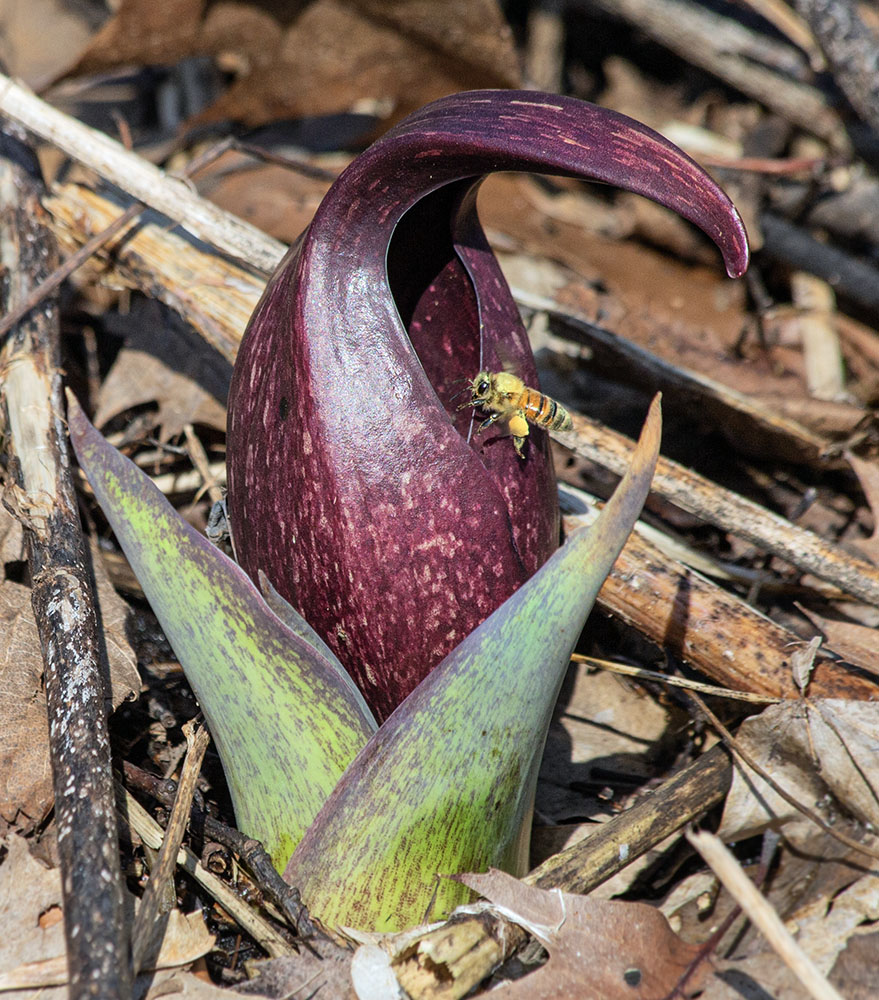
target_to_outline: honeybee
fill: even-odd
[[[459,409],[471,406],[490,412],[490,416],[479,425],[478,433],[500,420],[505,421],[511,434],[516,452],[520,458],[524,458],[522,446],[529,433],[529,423],[550,430],[571,430],[573,425],[570,415],[558,402],[534,389],[528,387],[521,378],[510,373],[482,371],[469,383],[470,401],[462,404]]]

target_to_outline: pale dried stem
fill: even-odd
[[[837,990],[830,984],[796,942],[773,907],[750,880],[733,855],[716,835],[706,832],[687,833],[688,842],[698,851],[750,920],[762,933],[772,948],[794,974],[812,998],[816,1000],[843,1000]]]
[[[808,132],[825,140],[837,151],[847,151],[850,145],[840,117],[820,91],[770,67],[783,65],[788,72],[796,69],[798,55],[794,49],[781,43],[775,43],[728,18],[707,11],[703,6],[683,0],[592,0],[614,17],[621,17],[634,24],[641,31],[678,54],[684,59],[710,72]]]
[[[229,885],[203,867],[195,854],[188,847],[181,847],[176,856],[176,863],[186,872],[272,957],[296,954],[296,949],[286,941],[282,935],[248,903],[237,896]],[[117,791],[122,820],[127,823],[132,833],[137,835],[151,849],[160,850],[165,835],[162,829],[133,796],[120,787]]]
[[[879,606],[879,569],[761,506],[717,485],[699,474],[671,460],[660,457],[652,486],[654,493],[695,515],[784,559],[804,572],[811,573],[870,604]],[[634,444],[630,439],[585,416],[575,416],[573,432],[554,433],[553,437],[578,455],[622,475],[627,467]]]
[[[0,73],[0,113],[18,122],[31,133],[52,144],[129,194],[182,226],[192,235],[266,272],[272,271],[281,259],[286,248],[257,229],[196,195],[185,181],[172,177],[101,132],[88,127],[43,101],[22,85]]]
[[[133,975],[137,975],[144,966],[144,961],[163,923],[159,922],[163,891],[173,876],[178,855],[189,820],[193,798],[203,759],[210,741],[207,730],[187,723],[183,728],[188,750],[173,806],[157,861],[154,865],[135,920],[132,932],[132,959]]]

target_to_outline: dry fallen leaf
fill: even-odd
[[[879,704],[830,699],[782,702],[743,722],[737,739],[765,770],[801,804],[824,815],[828,795],[832,795],[842,807],[863,822],[879,827]],[[742,762],[738,762],[718,834],[725,841],[740,840],[766,830],[769,825],[783,829],[786,839],[795,843],[800,836],[808,836],[815,827]]]
[[[826,637],[828,646],[848,663],[873,672],[879,671],[879,632],[874,628],[854,623],[829,619],[799,605],[797,606]]]
[[[618,998],[663,1000],[676,988],[700,950],[685,943],[672,932],[665,917],[657,910],[645,904],[603,900],[530,886],[494,868],[487,873],[453,876],[488,899],[501,916],[524,927],[549,950],[549,961],[534,972],[501,988],[498,996],[531,1000],[565,997],[574,1000],[614,1000]],[[698,986],[696,975],[685,983],[686,992]]]
[[[139,300],[138,305],[125,317],[114,325],[115,331],[124,333],[126,341],[102,385],[94,421],[96,426],[102,426],[113,417],[130,408],[147,403],[158,402],[158,412],[155,418],[161,440],[165,441],[181,433],[187,424],[201,424],[220,430],[225,430],[225,401],[230,374],[228,364],[201,341],[185,329],[183,323],[172,312],[155,301]]]
[[[42,996],[66,995],[66,989],[58,989],[68,982],[68,970],[61,905],[61,878],[58,869],[47,869],[31,856],[25,839],[11,834],[4,843],[8,853],[0,866],[0,921],[5,931],[0,945],[0,990],[5,998],[32,997],[35,990],[47,991]],[[162,938],[146,961],[147,969],[175,967],[193,962],[213,948],[216,938],[207,930],[202,912],[198,911],[188,914],[172,908],[165,916]],[[131,899],[130,912],[134,912],[137,904]],[[48,913],[53,919],[44,919]]]
[[[852,542],[865,557],[874,563],[879,564],[879,464],[858,457],[847,451],[846,457],[857,477],[868,502],[873,515],[874,527],[873,533],[869,538],[856,540]]]
[[[0,829],[14,827],[28,832],[41,822],[51,808],[53,799],[51,766],[49,760],[47,711],[42,682],[43,664],[39,650],[39,642],[31,605],[29,588],[5,580],[0,587],[0,630],[4,637],[0,657],[0,791]]]
[[[543,819],[557,823],[578,819],[608,818],[612,815],[614,797],[630,791],[633,786],[652,777],[656,761],[662,757],[666,740],[677,722],[671,711],[627,681],[604,671],[592,671],[583,663],[571,669],[547,742],[541,768],[536,808]],[[599,795],[609,785],[610,799]],[[600,766],[600,772],[595,776],[592,771]]]
[[[29,833],[48,813],[53,803],[52,781],[48,743],[47,709],[43,682],[43,663],[39,638],[31,602],[31,590],[25,586],[4,578],[0,584],[0,633],[5,638],[0,650],[0,816],[0,832],[10,827]],[[100,560],[93,559],[103,634],[105,638],[111,687],[110,700],[113,709],[140,690],[140,679],[136,665],[136,658],[126,634],[127,606],[110,584]],[[17,552],[20,546],[20,525],[4,510],[0,509],[0,538],[5,538],[11,552]]]
[[[197,117],[200,122],[231,118],[253,126],[277,119],[346,111],[362,100],[391,105],[397,117],[437,97],[463,89],[515,86],[518,82],[518,63],[511,32],[495,0],[459,0],[438,4],[423,0],[319,0],[293,5],[270,6],[240,2],[225,2],[206,5],[196,0],[124,0],[83,53],[72,74],[90,73],[125,64],[170,64],[188,55],[217,55],[222,66],[238,78],[218,101]]]

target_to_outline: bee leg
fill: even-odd
[[[521,448],[529,434],[529,427],[524,412],[520,408],[513,416],[508,423],[516,453],[522,459],[526,458]]]
[[[477,434],[480,433],[492,425],[498,420],[499,414],[493,414],[481,423],[478,427],[476,431]]]

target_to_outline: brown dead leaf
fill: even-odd
[[[25,3],[12,2],[0,4],[0,59],[6,72],[15,78],[21,79],[33,89],[39,92],[72,66],[94,32],[94,11],[85,4],[72,4],[63,0],[29,0]],[[51,31],[42,29],[51,24]]]
[[[38,632],[31,604],[30,588],[9,580],[0,582],[0,633],[5,638],[0,650],[0,831],[13,827],[28,832],[38,825],[51,808],[53,797],[48,742],[47,711],[43,680],[44,669]],[[113,589],[99,560],[95,559],[94,566],[102,628],[106,643],[111,691],[110,699],[113,709],[141,689],[135,655],[126,634],[128,607]],[[0,509],[0,538],[15,539],[17,523],[5,510]]]
[[[456,879],[490,900],[501,916],[528,929],[551,953],[548,962],[538,970],[503,987],[502,995],[513,1000],[519,997],[529,1000],[564,997],[574,1000],[597,1000],[665,998],[676,988],[700,949],[684,943],[672,932],[664,915],[646,904],[591,899],[584,896],[530,886],[494,868],[486,874],[455,875]],[[697,987],[695,980],[686,982],[687,990]]]
[[[8,513],[4,508],[0,507],[0,580],[5,579],[5,568],[7,563],[23,561],[26,557],[23,529],[21,523]]]
[[[40,915],[61,904],[61,882],[58,870],[47,868],[31,856],[24,838],[11,833],[3,842],[6,854],[0,867],[0,925],[4,928],[0,939],[0,988],[11,989],[17,984],[20,990],[2,993],[9,1000],[22,1000],[33,995],[33,990],[10,976],[21,964],[32,963],[41,965],[65,953],[63,925],[60,921],[43,928],[40,922]],[[49,989],[40,995],[48,1000],[66,995],[66,989]]]
[[[845,456],[857,477],[873,514],[874,530],[870,538],[856,540],[852,542],[866,558],[875,564],[879,564],[879,463],[862,459],[848,451]]]
[[[454,0],[440,5],[424,0],[335,0],[263,5],[229,2],[205,5],[199,0],[125,0],[92,41],[72,72],[89,73],[124,64],[168,64],[189,55],[208,54],[220,57],[222,64],[237,73],[236,83],[213,105],[196,118],[199,122],[232,118],[253,126],[281,118],[332,113],[347,110],[363,99],[391,104],[397,117],[437,97],[463,89],[515,86],[518,82],[518,63],[511,32],[495,0]]]
[[[5,580],[0,588],[0,630],[4,637],[0,655],[0,825],[4,830],[14,826],[28,832],[41,822],[51,808],[53,799],[51,769],[48,750],[48,728],[46,703],[42,680],[43,668],[37,631],[31,606],[29,588]]]
[[[124,332],[127,340],[102,385],[94,422],[99,427],[124,410],[146,403],[157,402],[159,408],[156,417],[160,439],[164,441],[181,433],[187,424],[202,424],[220,430],[225,430],[225,401],[230,375],[228,364],[194,335],[170,310],[153,300],[139,300],[128,315],[109,324],[116,332]]]
[[[198,174],[199,190],[215,204],[237,215],[268,234],[285,243],[292,243],[308,225],[330,185],[330,181],[307,177],[293,169],[278,165],[261,163],[236,151],[229,151]],[[340,159],[334,166],[334,172],[341,172],[344,162]]]
[[[585,818],[608,818],[612,813],[613,796],[630,790],[633,783],[647,780],[654,774],[655,762],[664,754],[664,744],[676,726],[672,712],[631,684],[609,673],[591,671],[583,663],[571,668],[562,701],[550,730],[541,767],[537,807],[542,818],[556,823]],[[611,798],[598,798],[604,786],[610,786]],[[602,773],[598,779],[591,773],[599,766]],[[613,773],[620,776],[615,787]]]
[[[737,738],[780,786],[805,806],[824,815],[827,795],[832,795],[842,807],[875,829],[879,821],[879,703],[818,699],[775,704],[743,723]],[[771,827],[784,829],[786,840],[797,844],[815,828],[743,762],[738,762],[718,835],[725,841],[741,840]]]
[[[798,606],[802,613],[823,633],[827,640],[827,645],[847,662],[873,672],[879,672],[879,633],[877,629],[854,623],[829,619],[799,605]]]
[[[46,868],[31,856],[24,838],[11,834],[3,843],[8,852],[0,867],[0,921],[5,931],[0,946],[0,990],[5,998],[33,997],[35,990],[45,991],[40,996],[53,997],[66,995],[65,985],[69,980],[63,924],[60,871]],[[189,914],[173,909],[165,915],[163,933],[146,965],[148,969],[175,967],[192,962],[212,949],[216,939],[207,930],[202,912],[198,911]],[[136,902],[131,898],[128,913],[136,912]],[[44,914],[52,914],[53,920],[42,920]]]

